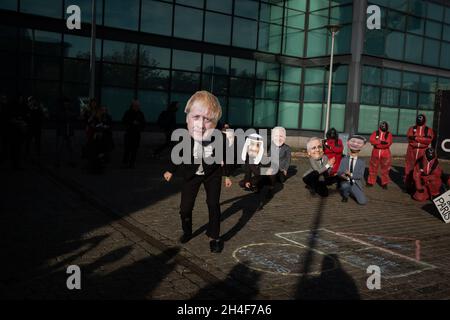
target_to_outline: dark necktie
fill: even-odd
[[[350,165],[350,173],[353,173],[353,164],[354,158],[351,158]]]

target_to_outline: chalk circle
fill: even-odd
[[[310,260],[308,263],[308,275],[318,275],[324,272],[332,271],[337,268],[337,262],[332,256],[326,256],[315,251],[308,255],[308,249],[304,247],[292,244],[270,243],[257,243],[243,246],[237,249],[233,253],[233,258],[238,262],[246,266],[251,269],[266,273],[290,276],[301,276],[305,274],[304,270],[306,259]]]

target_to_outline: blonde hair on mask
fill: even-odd
[[[218,122],[222,115],[222,109],[219,101],[216,96],[211,93],[207,91],[203,90],[204,91],[198,91],[193,94],[188,101],[185,108],[185,113],[189,115],[192,105],[197,101],[203,102],[206,106],[211,114],[214,124]]]

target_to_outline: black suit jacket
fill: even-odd
[[[202,160],[202,164],[205,177],[208,177],[214,175],[229,176],[234,167],[230,164],[227,164],[226,157],[227,152],[229,152],[229,148],[225,134],[222,133],[223,165],[220,163],[215,163],[209,164],[205,163],[204,157]],[[174,173],[181,176],[186,180],[190,180],[195,176],[200,164],[194,163],[194,141],[191,136],[190,141],[191,145],[190,150],[190,164],[185,164],[183,163],[178,165],[174,164],[170,158],[167,168],[167,172]],[[212,156],[216,155],[214,148]],[[181,153],[180,156],[184,156]]]

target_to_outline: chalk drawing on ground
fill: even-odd
[[[254,270],[273,274],[289,276],[300,276],[304,274],[302,269],[305,265],[304,260],[307,255],[307,249],[303,246],[291,244],[275,243],[256,243],[243,246],[237,249],[233,253],[234,259],[239,262]],[[334,264],[331,268],[322,271],[322,256],[314,255],[310,268],[309,275],[318,275],[322,272],[333,271],[336,267],[336,262],[333,258]]]
[[[348,234],[336,232],[324,228],[320,228],[312,235],[310,230],[303,230],[301,231],[278,233],[274,235],[278,237],[304,248],[308,248],[308,243],[314,242],[315,246],[312,250],[321,255],[336,254],[341,261],[352,265],[365,271],[369,265],[378,265],[381,269],[383,277],[387,279],[403,277],[422,272],[426,270],[435,269],[435,266],[418,260],[398,252],[393,251],[395,244],[392,240],[384,241],[387,248],[381,246],[381,236],[372,237],[372,242],[362,240]],[[397,248],[402,248],[402,244],[397,244]],[[311,240],[311,236],[316,237]],[[378,241],[379,245],[374,245]]]

